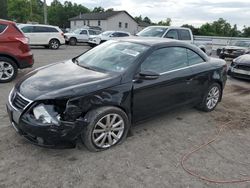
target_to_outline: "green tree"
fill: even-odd
[[[82,14],[90,12],[90,10],[82,5],[74,3],[73,5],[70,1],[65,1],[63,5],[59,0],[53,0],[53,1],[49,7],[48,8],[48,20],[49,24],[54,25],[56,25],[63,28],[67,28],[70,26],[69,19],[78,15],[81,13]]]
[[[244,26],[242,34],[243,37],[250,37],[250,27],[248,27]]]
[[[110,8],[104,11],[109,12],[115,11],[114,10],[114,8]]]
[[[151,24],[152,22],[148,17],[144,17],[144,19],[142,21],[146,23]]]
[[[158,25],[166,26],[170,26],[172,21],[171,18],[167,18],[165,21],[163,20],[162,19],[159,23],[158,21]]]
[[[104,12],[106,10],[104,8],[99,6],[100,7],[93,7],[95,8],[91,11],[94,12]]]
[[[138,22],[139,24],[139,22],[143,22],[142,16],[141,15],[133,18]]]
[[[0,14],[0,18],[5,19],[9,18],[8,17],[7,8],[7,0],[0,0],[1,8]]]
[[[21,22],[23,23],[27,22],[30,15],[30,5],[28,1],[29,0],[8,0],[8,15],[9,19],[13,20],[17,22]]]

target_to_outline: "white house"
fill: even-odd
[[[130,34],[135,34],[141,30],[141,28],[136,21],[128,12],[124,11],[109,11],[107,12],[91,13],[81,14],[78,16],[69,19],[71,28],[72,29],[80,28],[86,26],[92,26],[99,27],[104,31],[109,30],[122,31],[126,31],[132,33]]]

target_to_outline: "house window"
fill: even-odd
[[[125,28],[128,28],[128,23],[125,23]]]
[[[83,23],[84,21],[84,25],[86,25],[86,21],[84,19]]]
[[[122,28],[122,22],[119,22],[119,28]]]
[[[90,21],[88,19],[87,21],[87,25],[89,26],[90,25]]]
[[[99,19],[98,21],[98,26],[102,25],[101,24],[101,21]]]

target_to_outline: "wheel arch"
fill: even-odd
[[[13,62],[18,66],[16,67],[20,68],[18,61],[15,57],[9,54],[4,53],[0,53],[0,57],[5,57],[10,59],[14,61]]]

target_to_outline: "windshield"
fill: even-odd
[[[115,41],[108,41],[88,51],[82,55],[77,59],[78,65],[86,68],[93,69],[97,69],[106,71],[117,72],[122,72],[128,69],[133,62],[144,52],[149,48],[148,46],[144,46],[144,45],[127,42]]]
[[[148,37],[162,37],[164,33],[165,33],[168,28],[164,27],[148,27],[138,33],[137,36]]]
[[[108,36],[114,32],[111,31],[106,31],[100,34],[103,36]]]
[[[78,34],[80,34],[81,30],[82,29],[77,29],[73,31],[73,33]]]
[[[239,41],[235,43],[235,46],[244,47],[250,47],[250,43],[248,42],[243,41]]]

